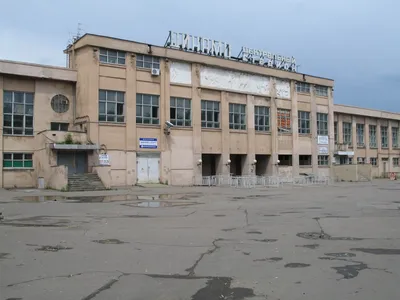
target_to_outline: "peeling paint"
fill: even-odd
[[[173,61],[175,62],[171,62],[170,71],[170,79],[171,83],[175,83],[186,84],[190,85],[191,83],[191,65],[187,63],[179,62]]]

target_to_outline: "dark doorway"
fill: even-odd
[[[234,176],[242,176],[243,172],[244,165],[246,157],[246,155],[235,154],[231,154],[230,157],[231,162],[230,167],[230,173]]]
[[[202,176],[212,176],[217,175],[217,167],[220,161],[221,157],[221,155],[219,154],[202,154]]]
[[[270,155],[256,155],[256,161],[257,159],[255,170],[256,175],[259,176],[267,176],[268,174],[268,166],[270,158]],[[271,173],[270,175],[272,175]]]
[[[58,152],[57,155],[57,166],[64,165],[68,167],[68,173],[69,175],[73,174],[77,174],[86,173],[87,171],[87,153],[85,152]]]

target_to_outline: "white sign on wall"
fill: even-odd
[[[157,149],[158,147],[158,143],[157,138],[139,138],[139,148],[146,149]]]
[[[317,140],[318,145],[328,145],[329,143],[329,137],[327,136],[322,136],[318,135]]]
[[[109,156],[108,154],[99,154],[99,165],[105,166],[109,166],[110,165],[110,161]]]
[[[319,147],[319,154],[322,155],[327,155],[329,154],[329,150],[328,147]]]

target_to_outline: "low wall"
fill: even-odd
[[[371,181],[372,179],[372,166],[368,164],[362,165],[354,164],[351,165],[336,165],[332,166],[332,171],[335,179],[339,181],[357,182],[358,181]]]
[[[106,189],[110,189],[112,185],[111,166],[95,166],[92,168],[92,172],[97,174]]]
[[[68,167],[63,165],[59,166],[57,166],[51,167],[51,173],[46,185],[48,189],[49,188],[57,190],[67,190],[68,186]]]

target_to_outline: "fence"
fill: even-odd
[[[271,187],[278,187],[290,185],[295,186],[329,185],[334,181],[328,176],[316,176],[312,175],[308,176],[286,177],[282,176],[241,176],[219,175],[213,176],[202,176],[202,186],[223,186],[239,188]]]

